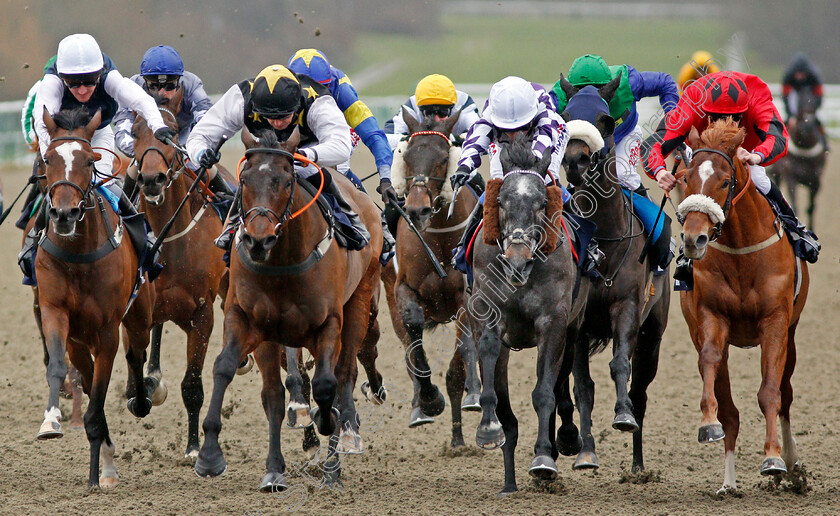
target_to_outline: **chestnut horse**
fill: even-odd
[[[340,433],[361,445],[352,394],[357,373],[357,353],[371,326],[370,315],[380,274],[379,257],[383,241],[378,211],[370,198],[337,173],[332,176],[371,233],[370,243],[360,251],[351,252],[339,247],[334,237],[333,228],[314,204],[315,199],[299,183],[293,160],[306,158],[293,155],[301,138],[296,128],[288,140],[279,144],[273,131],[264,131],[255,139],[243,130],[243,141],[247,149],[240,177],[242,222],[231,254],[230,285],[225,303],[224,346],[214,365],[214,388],[204,425],[205,439],[195,466],[196,473],[203,477],[217,476],[225,471],[226,465],[219,442],[223,398],[239,364],[246,354],[254,351],[263,380],[262,401],[269,424],[269,452],[260,489],[268,492],[286,489],[285,464],[281,450],[281,429],[284,416],[285,390],[281,381],[282,346],[306,347],[315,359],[315,372],[312,381],[312,395],[317,404],[311,415],[319,432],[331,438],[325,466],[328,485],[339,483],[340,461],[335,452]]]
[[[151,396],[157,381],[152,378],[143,379],[142,368],[151,325],[154,290],[147,281],[142,284],[130,309],[125,313],[134,288],[138,267],[137,254],[124,232],[125,226],[93,187],[93,166],[97,158],[89,142],[101,121],[100,111],[91,119],[85,108],[59,113],[54,119],[45,111],[44,120],[52,140],[45,154],[49,209],[49,223],[35,265],[39,288],[41,323],[49,354],[47,373],[50,392],[43,428],[57,422],[59,389],[64,382],[67,369],[64,358],[66,349],[72,363],[81,373],[83,390],[91,398],[83,420],[90,445],[90,464],[89,487],[114,487],[119,481],[113,460],[115,449],[106,423],[104,405],[113,365],[120,341],[120,323],[124,323],[123,336],[131,383],[127,392],[135,394],[128,402],[129,411],[137,417],[144,417],[151,409]],[[99,477],[100,454],[103,459],[102,478]]]
[[[213,240],[223,229],[222,223],[206,196],[195,190],[185,209],[180,212],[162,246],[160,261],[165,267],[155,282],[157,295],[153,315],[152,346],[147,373],[161,380],[160,359],[160,341],[162,324],[166,321],[174,321],[187,335],[187,368],[181,384],[182,397],[188,416],[188,438],[185,456],[195,459],[199,451],[199,412],[203,403],[204,393],[201,376],[208,343],[214,324],[213,304],[226,268],[222,257],[223,251],[214,245]],[[157,235],[174,214],[181,201],[187,194],[193,179],[175,148],[157,140],[143,118],[137,115],[132,127],[135,155],[138,161],[137,183],[141,190],[140,207],[144,212]],[[177,117],[183,93],[180,89],[178,94],[159,108],[164,122],[178,133]],[[157,406],[165,399],[165,389],[160,389],[162,396],[153,400]]]
[[[799,461],[790,425],[790,407],[793,395],[791,380],[796,360],[795,331],[807,298],[809,279],[807,263],[796,258],[767,201],[751,183],[749,172],[735,155],[746,134],[731,118],[711,124],[699,138],[693,133],[688,142],[694,151],[691,165],[684,173],[687,197],[679,206],[678,215],[683,221],[684,255],[694,260],[694,290],[681,293],[681,306],[693,342],[699,354],[699,367],[703,383],[701,403],[702,417],[698,438],[701,443],[725,440],[725,475],[720,493],[736,490],[735,465],[735,445],[739,430],[739,414],[731,395],[727,361],[730,345],[745,348],[760,346],[762,380],[757,399],[766,421],[765,458],[759,471],[764,475],[783,473]],[[782,447],[778,440],[777,417],[781,419]]]
[[[461,330],[469,327],[466,311],[466,280],[451,264],[451,251],[458,243],[470,214],[477,203],[475,196],[465,190],[455,199],[451,218],[447,217],[449,204],[442,192],[448,185],[447,173],[450,166],[450,134],[459,117],[457,113],[443,121],[426,120],[422,124],[404,112],[403,117],[411,135],[404,151],[406,194],[405,210],[447,272],[447,278],[439,277],[419,239],[411,232],[405,220],[400,220],[397,231],[396,260],[398,271],[392,264],[384,269],[383,278],[393,326],[406,351],[406,366],[415,387],[409,423],[410,428],[434,421],[433,417],[443,411],[445,403],[439,389],[431,382],[431,372],[423,347],[423,331],[457,319],[455,350],[445,377],[452,413],[452,447],[464,446],[461,424],[461,410],[479,411],[480,406],[478,402],[481,386],[476,369],[476,350],[472,336]],[[461,402],[466,383],[467,397]]]

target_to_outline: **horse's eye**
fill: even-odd
[[[90,159],[88,163],[89,166],[92,167],[94,166],[95,162],[95,160],[94,159]]]
[[[730,180],[728,179],[722,183],[721,188],[724,189],[728,188],[730,185]]]
[[[284,187],[287,191],[288,190],[291,188],[292,184],[292,180],[290,179],[289,181],[288,179]]]
[[[49,160],[45,158],[43,158],[43,161],[45,165],[48,165],[49,164]]]
[[[541,208],[544,209],[547,207],[547,203],[548,203],[547,199],[545,199],[542,201]]]

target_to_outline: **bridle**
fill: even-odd
[[[503,236],[502,242],[497,244],[502,252],[506,251],[511,245],[517,244],[526,246],[533,254],[537,249],[538,239],[532,238],[523,228],[517,228],[509,235]],[[537,177],[544,186],[544,180],[542,175],[537,172],[532,170],[515,169],[504,173],[502,180],[503,182],[512,175],[531,175]]]
[[[416,187],[424,189],[430,200],[433,210],[431,215],[435,215],[448,205],[440,192],[447,177],[430,177],[422,174],[420,175],[406,176],[406,192]],[[447,146],[451,148],[451,142],[448,136],[441,132],[432,130],[425,130],[413,133],[408,137],[409,144],[415,136],[433,135],[441,137],[447,142]],[[437,182],[441,185],[438,189],[438,193],[433,197],[433,191],[429,186],[428,182]]]
[[[180,153],[176,151],[171,162],[166,156],[163,149],[155,145],[148,146],[137,160],[138,173],[142,173],[143,163],[146,156],[149,152],[155,152],[160,155],[167,167],[166,178],[167,176],[167,183],[164,187],[164,190],[169,189],[185,170],[186,165]],[[175,114],[165,107],[158,106],[159,111],[167,114],[177,121]],[[175,165],[179,168],[176,171],[173,165]]]
[[[294,166],[295,155],[283,149],[262,147],[249,149],[245,153],[245,160],[255,154],[273,154],[283,156],[289,158],[292,162],[292,172],[291,193],[281,216],[273,210],[264,206],[257,206],[253,207],[244,213],[242,217],[248,224],[261,215],[268,218],[270,222],[276,222],[274,226],[274,235],[278,237],[281,235],[283,226],[296,215],[292,215],[291,210],[295,195],[298,176],[297,171]],[[242,195],[238,196],[241,210],[242,207]]]
[[[51,184],[48,188],[46,194],[47,202],[52,206],[52,201],[51,197],[53,190],[60,186],[68,186],[78,191],[82,197],[77,206],[81,211],[81,215],[78,221],[83,221],[86,211],[94,208],[95,204],[92,202],[88,205],[88,200],[91,196],[92,191],[97,184],[90,180],[86,189],[82,189],[78,184],[68,179],[63,179]],[[51,139],[50,146],[57,141],[77,141],[85,144],[92,149],[91,142],[85,138],[77,136],[60,136]]]

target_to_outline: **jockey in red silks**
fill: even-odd
[[[656,134],[642,147],[643,163],[646,173],[657,182],[664,191],[670,191],[677,183],[676,178],[666,170],[664,158],[684,142],[693,126],[701,133],[710,123],[722,118],[731,117],[746,131],[746,137],[736,156],[749,168],[752,181],[762,194],[777,205],[787,220],[785,228],[794,244],[794,249],[798,256],[812,263],[817,260],[820,246],[815,235],[800,222],[779,189],[767,176],[765,168],[776,161],[787,153],[788,133],[775,106],[768,86],[757,76],[738,72],[722,71],[701,77],[687,88],[675,109],[668,113],[660,124]],[[675,278],[680,279],[684,275],[691,279],[690,261],[681,256],[677,261]]]

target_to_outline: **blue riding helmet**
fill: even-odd
[[[288,63],[288,68],[295,73],[305,75],[322,84],[328,84],[331,80],[331,66],[328,60],[321,52],[316,49],[300,49],[291,57]]]
[[[177,51],[172,47],[164,45],[159,45],[146,51],[141,62],[140,71],[140,76],[155,75],[168,75],[183,76],[184,72],[184,66],[181,57]]]

